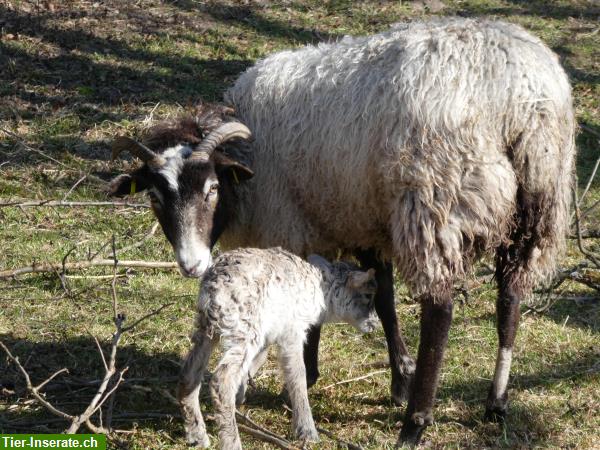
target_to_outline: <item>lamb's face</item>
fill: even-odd
[[[374,299],[377,289],[374,269],[370,269],[366,272],[359,269],[356,265],[343,261],[331,263],[318,255],[310,255],[307,260],[322,271],[325,281],[331,285],[326,294],[328,302],[330,319],[341,320],[350,324],[362,332],[370,332],[374,330],[379,322],[374,307]]]
[[[374,277],[374,269],[370,269],[366,272],[358,270],[349,270],[345,269],[347,272],[346,281],[342,283],[337,291],[334,301],[335,315],[344,321],[352,325],[362,332],[371,332],[376,328],[379,322],[374,306],[374,297],[376,293],[377,287]],[[334,267],[338,264],[345,264],[343,263],[333,263]]]
[[[182,275],[190,277],[201,277],[211,263],[211,250],[228,222],[236,201],[233,191],[232,184],[251,177],[252,173],[248,168],[230,159],[218,150],[211,153],[200,152],[188,145],[181,144],[158,152],[155,158],[146,162],[142,167],[132,173],[119,176],[111,182],[110,195],[121,196],[140,191],[146,191],[150,199],[152,208],[167,238],[173,247]]]

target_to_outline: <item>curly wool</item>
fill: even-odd
[[[516,25],[484,20],[448,18],[397,25],[385,33],[364,37],[347,37],[338,42],[275,53],[247,70],[225,96],[236,109],[236,115],[251,128],[256,139],[252,146],[255,177],[240,190],[240,212],[221,240],[227,246],[254,245],[264,247],[280,245],[300,255],[316,252],[332,256],[339,250],[375,248],[387,259],[393,259],[403,278],[417,294],[463,275],[478,254],[509,242],[520,214],[531,215],[539,232],[523,266],[528,285],[542,280],[553,272],[567,232],[574,154],[574,123],[569,82],[555,55],[541,41]],[[529,213],[517,199],[529,194],[541,199]]]

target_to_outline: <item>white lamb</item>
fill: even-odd
[[[344,262],[331,263],[317,255],[308,256],[308,262],[280,248],[267,249],[239,249],[221,255],[203,276],[199,297],[196,330],[193,336],[193,347],[187,356],[179,381],[178,396],[185,422],[186,438],[189,444],[208,448],[209,441],[199,404],[201,381],[214,344],[220,342],[223,349],[223,355],[212,376],[210,387],[219,434],[221,448],[229,450],[242,448],[235,419],[235,404],[238,387],[243,391],[247,374],[262,363],[268,344],[278,344],[280,362],[292,407],[292,421],[295,438],[318,442],[318,435],[309,405],[303,356],[303,346],[308,328],[331,320],[342,320],[365,332],[372,331],[378,320],[373,308],[373,297],[376,291],[373,268],[366,272],[360,271],[355,265]]]

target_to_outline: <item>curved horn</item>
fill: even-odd
[[[206,153],[210,154],[222,143],[234,138],[249,139],[252,135],[249,129],[243,124],[239,122],[230,122],[223,124],[208,134],[208,135],[194,150],[193,154],[200,153]]]
[[[149,148],[133,139],[125,136],[118,136],[112,144],[112,152],[111,154],[112,160],[116,159],[122,151],[128,151],[133,155],[137,157],[149,165],[155,167],[161,167],[165,162],[164,158],[160,155],[154,152]]]

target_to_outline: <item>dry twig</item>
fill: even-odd
[[[575,201],[574,199],[575,209],[576,229],[578,246],[582,254],[584,254],[596,267],[600,268],[600,255],[597,255],[592,252],[588,251],[584,246],[582,238],[581,227],[581,215],[579,206],[577,189],[573,189]]]
[[[20,275],[31,273],[39,273],[54,272],[58,270],[76,270],[94,267],[111,266],[115,265],[114,259],[94,259],[89,261],[81,261],[69,263],[41,263],[15,269],[11,269],[0,271],[0,278],[7,278],[16,277]],[[179,266],[175,262],[153,261],[129,260],[119,260],[115,262],[118,267],[133,268],[166,269],[175,269]]]
[[[386,370],[378,370],[365,375],[345,380],[340,381],[329,385],[322,388],[322,390],[327,390],[331,388],[336,386],[353,382],[369,378],[378,374],[385,373],[388,371]]]
[[[30,207],[119,207],[142,208],[150,208],[150,204],[140,203],[133,203],[118,201],[75,201],[53,200],[48,199],[46,200],[16,201],[0,202],[0,208],[9,207],[17,207],[21,208]]]

